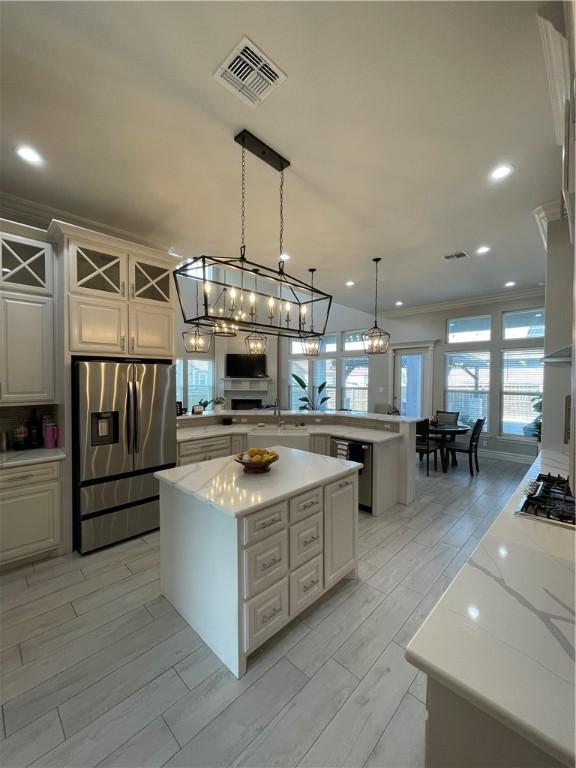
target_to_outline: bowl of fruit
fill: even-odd
[[[235,459],[238,463],[242,464],[246,473],[264,473],[269,471],[272,463],[278,461],[279,457],[277,453],[273,449],[263,448],[249,448],[249,449],[237,455]]]

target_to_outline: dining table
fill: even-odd
[[[440,441],[439,445],[441,460],[442,471],[446,473],[448,468],[449,450],[449,442],[453,441],[456,436],[465,434],[470,431],[470,426],[459,423],[454,424],[430,423],[429,428],[429,435],[438,437]],[[452,454],[452,466],[457,466],[456,453]]]

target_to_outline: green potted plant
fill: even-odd
[[[220,414],[222,411],[222,406],[223,406],[225,402],[225,398],[221,397],[216,397],[213,401],[215,414]]]
[[[316,411],[321,410],[322,405],[330,399],[328,396],[321,396],[326,386],[326,381],[322,382],[319,386],[317,390],[316,396],[314,396],[313,390],[309,390],[302,378],[293,373],[292,376],[302,390],[306,394],[298,399],[303,403],[298,409],[302,411]]]

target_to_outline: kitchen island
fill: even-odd
[[[575,715],[574,708],[574,661],[575,613],[574,560],[575,528],[515,515],[522,503],[527,483],[541,473],[568,475],[568,456],[547,450],[542,452],[469,559],[407,647],[406,658],[427,674],[426,768],[477,768],[485,765],[493,768],[574,766]]]
[[[273,446],[280,458],[266,474],[247,474],[231,455],[155,473],[160,485],[161,588],[164,595],[229,669],[239,678],[245,673],[248,656],[340,580],[357,570],[358,472],[362,465],[352,461],[318,455],[292,448]]]

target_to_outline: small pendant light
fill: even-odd
[[[378,265],[382,258],[377,257],[371,260],[375,263],[375,293],[374,316],[374,325],[369,329],[362,333],[362,338],[365,354],[382,354],[388,351],[390,340],[390,334],[379,327],[377,319],[378,297]]]
[[[322,341],[321,337],[315,336],[311,337],[302,337],[302,348],[304,356],[313,357],[318,357],[321,351]],[[314,334],[314,302],[312,297],[310,317],[311,321],[310,331]],[[314,274],[316,270],[315,268],[308,268],[311,275],[311,287],[314,288]],[[313,289],[311,294],[313,298]]]

